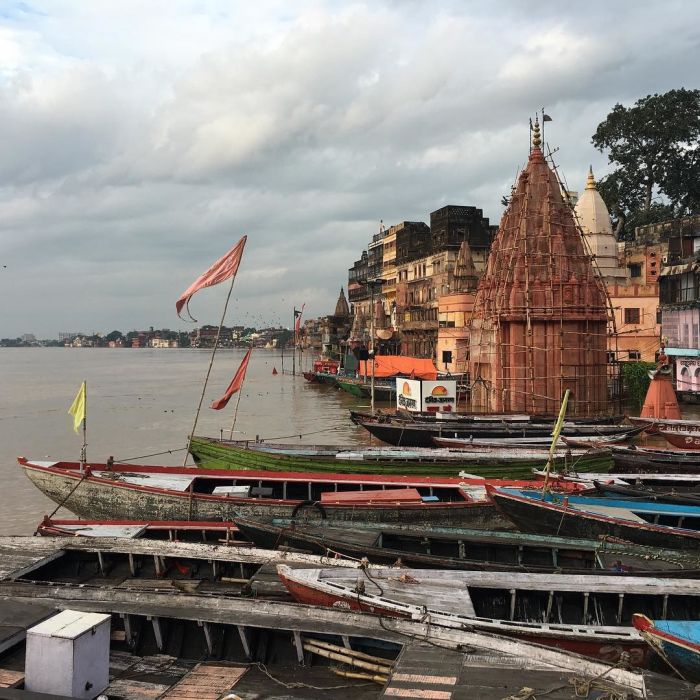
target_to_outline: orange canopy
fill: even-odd
[[[417,379],[432,380],[437,380],[437,371],[431,359],[424,359],[409,357],[388,355],[384,356],[377,355],[375,359],[374,377],[390,377],[398,375],[412,376]],[[359,366],[359,374],[362,376],[369,376],[372,372],[372,360],[360,361]]]

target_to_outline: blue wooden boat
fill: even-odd
[[[635,614],[632,621],[635,627],[647,643],[685,680],[696,683],[700,682],[700,621],[687,621],[653,620],[641,614]]]
[[[700,507],[659,503],[625,499],[599,498],[568,495],[560,498],[557,494],[548,493],[543,496],[540,491],[529,492],[518,489],[499,489],[486,485],[487,491],[499,509],[523,531],[593,539],[610,536],[645,545],[678,549],[700,549]]]

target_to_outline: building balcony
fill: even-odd
[[[437,334],[438,328],[438,321],[410,321],[401,323],[400,330],[405,332],[418,331],[433,331]]]

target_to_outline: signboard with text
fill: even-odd
[[[454,380],[447,380],[443,381],[423,381],[421,386],[422,398],[421,406],[423,411],[432,412],[451,412],[456,411],[457,403],[457,382]]]
[[[425,381],[400,378],[396,378],[397,406],[398,410],[437,412],[456,412],[457,400],[457,384],[456,380],[436,381]]]
[[[401,378],[396,378],[397,408],[401,410],[414,411],[418,412],[422,410],[421,395],[421,381]]]

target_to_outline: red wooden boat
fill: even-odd
[[[184,521],[229,521],[237,517],[265,518],[302,516],[313,519],[391,523],[447,525],[493,529],[511,529],[512,525],[498,513],[485,495],[485,480],[414,476],[287,472],[244,470],[209,470],[180,467],[104,464],[89,463],[83,471],[79,462],[33,461],[21,457],[17,459],[30,480],[51,499],[82,517],[96,520],[113,519]],[[527,488],[534,484],[530,481],[492,480],[494,485]],[[565,489],[580,489],[578,485],[566,484]]]
[[[695,616],[700,605],[700,581],[688,579],[629,578],[624,576],[558,575],[403,569],[300,569],[278,564],[278,575],[296,601],[307,604],[373,613],[382,616],[427,621],[430,625],[500,634],[611,661],[619,661],[622,652],[627,652],[633,665],[645,666],[650,656],[645,642],[631,624],[631,616],[642,608],[650,611],[663,610],[664,615]]]
[[[694,432],[683,430],[670,430],[665,427],[658,427],[658,434],[673,446],[682,450],[700,450],[700,431]]]

